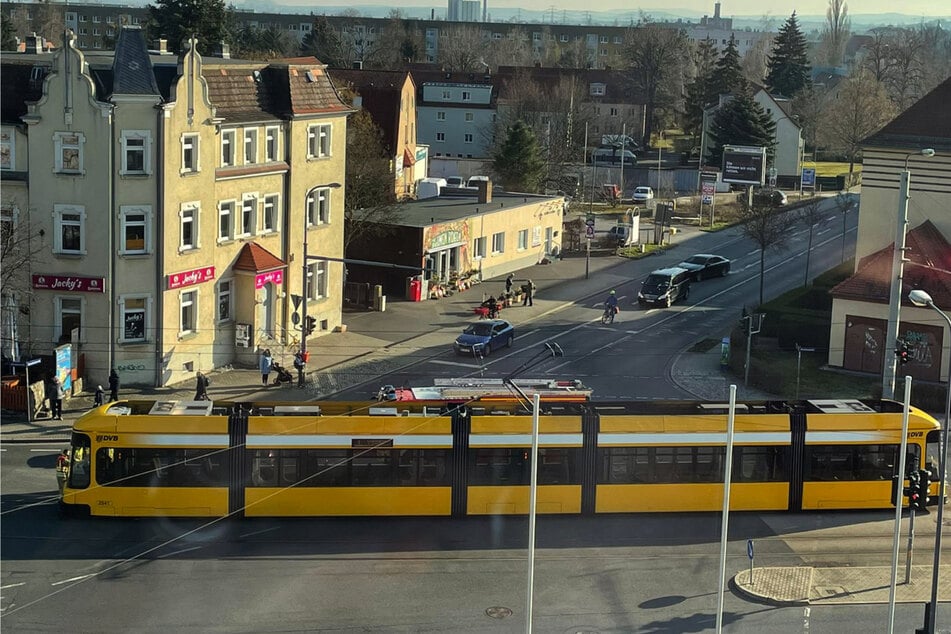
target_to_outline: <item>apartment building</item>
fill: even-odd
[[[489,156],[494,139],[494,131],[497,88],[492,75],[473,73],[453,73],[436,70],[415,70],[410,71],[417,89],[418,141],[429,146],[431,156],[435,158],[484,158]]]
[[[343,257],[343,197],[338,188],[344,178],[347,105],[340,100],[323,66],[311,57],[266,63],[198,56],[193,39],[180,56],[149,54],[141,28],[121,28],[114,53],[84,53],[74,32],[67,32],[63,47],[51,54],[4,54],[0,71],[4,107],[1,133],[11,149],[0,173],[3,183],[2,210],[10,230],[30,232],[32,255],[12,300],[27,307],[16,332],[22,353],[49,354],[56,345],[69,341],[82,360],[85,380],[104,384],[111,368],[117,369],[123,383],[163,385],[188,379],[196,372],[237,363],[254,364],[257,348],[290,349],[299,344],[300,330],[294,328],[295,295],[307,298],[309,315],[317,318],[317,333],[328,332],[341,323],[342,265],[321,260],[304,263],[302,250],[306,231],[310,256]]]

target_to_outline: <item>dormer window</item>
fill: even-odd
[[[603,83],[591,83],[590,86],[590,95],[595,96],[604,96],[606,92],[606,85]]]

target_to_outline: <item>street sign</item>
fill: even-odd
[[[589,227],[594,227],[595,225],[595,219],[593,218],[588,218],[585,222],[586,226]]]
[[[752,560],[754,556],[754,544],[752,539],[749,539],[747,543],[747,551],[748,557]]]
[[[702,197],[702,204],[706,204],[708,205],[713,203],[713,196],[711,195],[704,194]]]
[[[803,168],[801,176],[802,187],[814,188],[815,184],[816,170],[813,168]]]
[[[595,229],[593,225],[590,225],[586,227],[586,237],[590,239],[590,238],[594,238],[595,234]]]
[[[291,297],[294,309],[294,312],[298,310],[302,302],[303,297],[301,295],[293,294],[292,293]]]

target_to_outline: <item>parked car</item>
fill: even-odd
[[[645,280],[637,296],[638,304],[642,306],[652,304],[669,307],[675,302],[681,299],[687,300],[689,293],[689,285],[692,275],[690,271],[677,267],[654,270]]]
[[[457,354],[467,354],[479,353],[483,356],[488,356],[492,350],[505,346],[509,347],[513,345],[515,333],[514,328],[509,322],[499,319],[475,322],[465,328],[462,334],[458,336],[454,343],[454,348]]]
[[[654,193],[651,187],[645,186],[639,186],[634,189],[632,198],[635,203],[645,203],[654,198]]]
[[[778,206],[786,205],[788,201],[786,194],[781,190],[769,188],[755,190],[754,196],[757,201],[768,204]]]
[[[463,187],[465,184],[463,178],[459,176],[449,176],[445,178],[446,182],[446,186],[451,187]]]
[[[478,175],[474,175],[469,178],[466,184],[467,187],[471,187],[473,188],[478,187],[477,183],[481,181],[483,182],[487,182],[490,180],[488,176]]]
[[[629,150],[622,150],[612,147],[602,147],[594,150],[591,155],[593,163],[599,165],[607,165],[620,167],[623,158],[624,166],[632,166],[637,165],[637,158],[635,154]]]
[[[617,225],[610,228],[608,232],[609,237],[616,239],[617,243],[622,246],[628,245],[631,241],[631,227],[628,225]]]
[[[718,255],[708,254],[697,254],[676,265],[677,267],[685,269],[693,273],[693,279],[697,281],[708,278],[718,276],[725,276],[729,273],[731,264],[730,260]]]

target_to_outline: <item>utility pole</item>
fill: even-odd
[[[751,351],[751,345],[752,335],[757,334],[761,331],[762,324],[765,314],[761,313],[757,313],[754,315],[745,315],[742,319],[747,321],[747,339],[745,365],[744,382],[744,387],[748,386],[748,379],[750,367]],[[753,322],[754,317],[757,317],[755,328]]]

